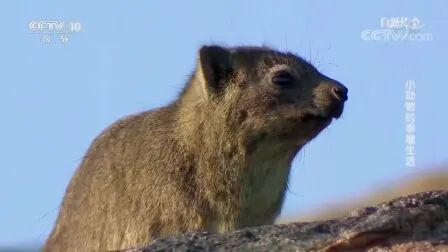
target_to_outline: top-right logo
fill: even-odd
[[[380,20],[380,29],[366,29],[362,30],[361,35],[361,39],[367,41],[405,41],[422,42],[433,41],[433,33],[425,33],[422,29],[424,26],[421,20],[417,17],[382,17]]]

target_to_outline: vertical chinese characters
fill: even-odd
[[[416,159],[415,156],[416,152],[415,145],[415,139],[416,111],[416,102],[415,81],[413,80],[407,80],[405,84],[405,104],[404,102],[405,108],[405,167],[414,167],[416,163]]]

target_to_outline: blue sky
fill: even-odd
[[[0,43],[0,112],[3,120],[0,126],[1,152],[0,181],[0,245],[42,243],[52,228],[66,185],[93,138],[103,129],[122,116],[161,106],[175,98],[194,66],[197,50],[202,44],[241,45],[269,45],[280,50],[290,50],[312,61],[325,74],[345,84],[349,89],[349,99],[343,117],[334,123],[302,151],[295,160],[291,174],[290,187],[282,216],[309,212],[318,207],[359,195],[386,182],[426,169],[431,166],[448,162],[446,146],[448,124],[446,100],[448,86],[443,75],[447,70],[448,51],[447,47],[448,5],[446,1],[331,1],[227,1],[138,1],[58,1],[3,1],[0,5],[0,20],[3,25]],[[419,32],[432,34],[432,41],[368,41],[361,39],[361,31],[381,29],[381,17],[417,17],[423,25]],[[416,83],[416,167],[405,167],[404,112],[405,81],[409,78]],[[30,33],[29,23],[34,20],[57,20],[81,22],[83,30],[69,36],[69,41],[62,45],[57,39],[50,44],[43,44],[40,35]]]

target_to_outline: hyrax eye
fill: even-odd
[[[289,72],[285,71],[279,71],[274,74],[271,81],[276,85],[283,87],[289,87],[293,85],[294,79],[292,75]]]

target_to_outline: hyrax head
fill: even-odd
[[[199,52],[199,60],[198,73],[207,106],[214,109],[216,114],[220,114],[228,125],[236,131],[244,132],[246,137],[257,139],[269,137],[286,141],[296,146],[302,146],[317,135],[322,130],[329,125],[333,118],[339,118],[343,111],[344,103],[347,99],[347,88],[337,81],[324,75],[308,62],[293,54],[280,52],[263,47],[249,47],[227,48],[216,46],[203,46]]]

